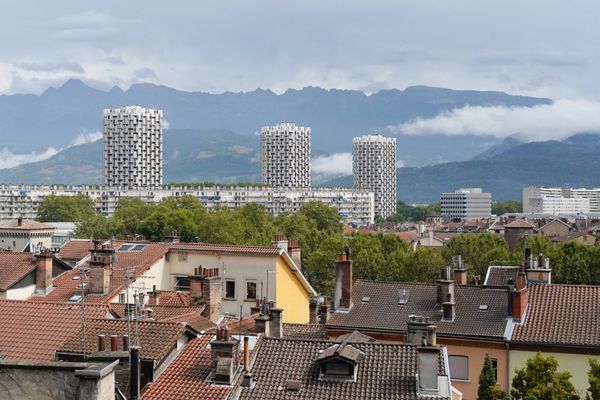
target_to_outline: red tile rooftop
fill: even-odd
[[[159,290],[160,296],[159,303],[160,305],[175,306],[190,306],[190,297],[189,293],[177,291]]]
[[[12,300],[0,300],[0,356],[13,360],[48,361],[54,360],[54,352],[69,338],[81,329],[82,309],[80,304],[48,303]],[[84,305],[86,318],[105,318],[109,313],[109,307],[100,305]]]
[[[31,253],[15,252],[0,252],[0,291],[5,291],[36,269],[36,262],[33,258]]]
[[[280,249],[272,246],[253,246],[231,245],[214,244],[204,243],[179,243],[170,246],[174,250],[206,252],[214,252],[250,254],[256,254],[277,255],[280,253]]]
[[[36,230],[55,229],[54,226],[33,220],[27,219],[22,219],[20,226],[18,219],[13,219],[0,224],[0,229],[8,229],[15,230],[13,229],[28,230]]]

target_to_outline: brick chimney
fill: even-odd
[[[222,282],[220,276],[216,275],[212,276],[205,276],[202,285],[203,298],[206,307],[203,313],[204,316],[214,322],[220,317],[221,313]],[[210,270],[216,270],[215,268]]]
[[[215,383],[229,385],[233,384],[240,372],[239,357],[239,342],[237,339],[230,337],[229,329],[226,327],[217,327],[217,332],[216,339],[210,343],[211,351],[213,378]]]
[[[316,324],[318,323],[318,319],[319,311],[318,313],[319,305],[318,297],[314,296],[310,298],[309,307],[309,323],[312,324]]]
[[[442,269],[442,278],[437,280],[437,303],[442,304],[446,302],[454,302],[454,281],[450,277],[450,267],[448,266]]]
[[[189,291],[190,297],[190,305],[195,306],[204,304],[203,291],[203,284],[204,276],[201,275],[201,267],[195,267],[194,270],[194,274],[188,276],[190,283],[190,287]]]
[[[288,247],[287,251],[290,257],[298,268],[301,269],[301,248],[299,242],[296,240],[290,240],[288,243]]]
[[[271,336],[270,335],[270,317],[267,315],[262,314],[254,318],[255,322],[255,328],[256,332],[262,334],[267,337]]]
[[[283,309],[279,308],[271,308],[271,318],[269,322],[270,326],[269,328],[271,337],[280,338],[283,336],[282,317]]]
[[[330,318],[330,313],[331,307],[328,296],[323,298],[323,303],[320,308],[320,321],[318,321],[322,324],[327,324]]]
[[[111,246],[102,244],[98,240],[94,240],[94,247],[90,251],[90,255],[89,266],[90,270],[89,283],[89,293],[98,294],[107,294],[110,288],[110,274],[115,253]]]
[[[38,295],[46,295],[53,289],[52,280],[53,257],[51,252],[46,249],[44,249],[41,253],[35,256],[36,268],[35,278],[36,280],[36,286],[35,293]]]
[[[453,272],[454,274],[454,280],[455,284],[460,285],[466,285],[467,283],[467,270],[465,269],[463,264],[461,255],[457,255],[456,257],[455,255],[455,268]]]
[[[349,250],[339,255],[339,259],[335,263],[335,272],[334,295],[334,308],[336,311],[342,309],[349,309],[352,305],[352,262],[349,258]]]
[[[276,234],[274,238],[274,241],[272,241],[272,247],[278,248],[284,250],[288,251],[288,242],[283,234]]]
[[[180,242],[180,236],[178,236],[178,231],[176,230],[172,230],[170,234],[165,236],[164,239],[164,241],[165,243],[176,244]]]
[[[526,287],[520,290],[515,290],[509,293],[510,298],[509,303],[509,314],[514,318],[512,319],[521,320],[524,316],[528,302],[528,288]]]
[[[537,259],[537,263],[529,268],[525,272],[527,277],[527,281],[536,283],[545,284],[551,284],[551,271],[549,259],[540,254]]]
[[[148,305],[151,306],[156,306],[160,304],[160,291],[157,290],[156,285],[153,285],[153,287],[152,291],[148,293],[148,297],[149,297],[148,301]]]
[[[414,315],[410,315],[407,324],[407,332],[406,343],[415,344],[419,346],[437,346],[436,326],[430,323],[428,318],[426,317]]]

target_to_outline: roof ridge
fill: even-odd
[[[154,324],[165,325],[180,326],[183,324],[179,322],[155,321],[157,320],[139,320],[139,319],[135,322],[138,324],[142,323],[145,324]],[[87,321],[106,321],[110,323],[128,323],[129,321],[125,319],[102,318],[88,318]]]

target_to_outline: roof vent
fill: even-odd
[[[486,304],[481,304],[483,305],[479,305],[479,310],[482,311],[487,311],[488,309],[488,305]]]
[[[301,387],[301,381],[299,380],[288,380],[286,383],[286,390],[289,391],[296,391],[294,392],[300,391]]]
[[[399,304],[403,305],[408,303],[409,297],[409,290],[405,289],[399,289],[399,299],[398,304]]]
[[[363,300],[361,300],[363,304],[368,304],[370,301],[370,297],[366,296],[361,299]]]

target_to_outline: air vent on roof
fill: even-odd
[[[76,287],[81,288],[83,288],[87,286],[87,283],[83,283],[83,282]]]
[[[409,290],[405,289],[399,289],[399,299],[398,304],[399,304],[403,305],[408,303],[409,297]]]
[[[289,391],[300,391],[301,387],[301,381],[299,380],[288,380],[286,383],[286,390]]]
[[[486,311],[488,309],[488,305],[484,304],[483,304],[479,306],[479,310],[482,311]]]
[[[70,302],[77,302],[81,301],[82,297],[81,295],[75,295],[71,296],[68,300]]]
[[[366,296],[364,297],[363,297],[361,301],[366,304],[367,303],[369,303],[370,299],[371,298]]]
[[[74,275],[72,278],[72,280],[78,280],[80,279],[80,275]]]

